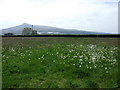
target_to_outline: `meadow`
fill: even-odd
[[[118,57],[118,38],[93,38],[73,37],[3,37],[2,40],[2,68],[3,72],[2,83],[3,88],[114,88],[118,87],[118,60],[120,60],[120,57]]]

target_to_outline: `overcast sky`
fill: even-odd
[[[85,30],[92,31],[101,32],[118,33],[118,1],[120,0],[0,0],[0,29],[5,28],[6,28],[22,24],[23,23],[27,23],[35,25],[42,25],[58,27],[62,28],[73,29]]]

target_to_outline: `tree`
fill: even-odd
[[[25,27],[22,32],[23,35],[31,35],[32,33],[32,28],[26,27]]]
[[[37,35],[37,31],[36,30],[32,30],[32,35]]]
[[[15,34],[11,33],[5,33],[4,36],[13,36]]]

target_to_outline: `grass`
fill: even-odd
[[[117,78],[118,70],[117,71],[118,67],[117,68],[118,62],[116,61],[120,60],[117,53],[118,49],[118,39],[116,38],[90,38],[68,37],[69,38],[61,37],[3,37],[2,59],[3,73],[3,88],[114,88],[118,87],[118,76]]]

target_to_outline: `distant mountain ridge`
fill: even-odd
[[[109,34],[111,33],[107,33],[95,32],[88,31],[73,29],[66,29],[54,27],[48,26],[37,25],[33,25],[33,28],[35,31],[36,29],[39,34]],[[31,24],[23,23],[23,24],[13,27],[2,29],[2,35],[4,35],[6,33],[14,33],[16,35],[21,35],[22,33],[23,28],[28,27],[32,28],[32,25]]]

